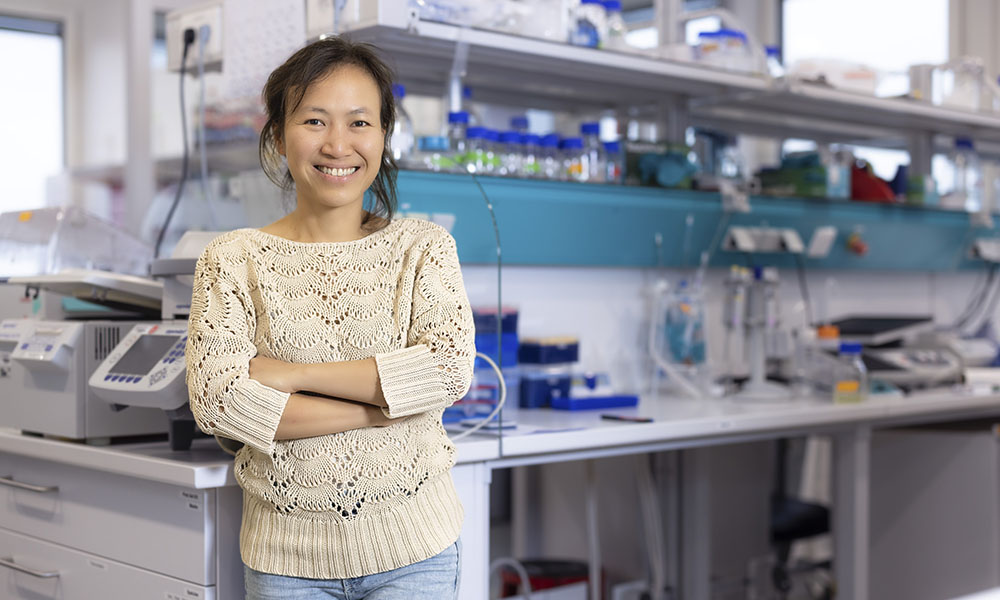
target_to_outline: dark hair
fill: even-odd
[[[377,54],[377,49],[371,44],[353,42],[337,35],[311,43],[296,52],[270,74],[262,93],[267,119],[261,132],[258,151],[260,164],[268,178],[285,191],[294,190],[294,181],[288,169],[284,167],[275,143],[283,133],[286,117],[297,109],[310,85],[323,78],[338,67],[349,65],[360,67],[374,79],[380,95],[380,125],[384,132],[384,146],[379,170],[370,188],[375,200],[370,213],[389,221],[396,209],[396,177],[398,168],[392,156],[390,140],[395,121],[395,100],[392,92],[393,72]],[[370,215],[366,215],[363,224],[367,223]]]

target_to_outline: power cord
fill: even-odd
[[[451,437],[452,442],[471,435],[484,427],[495,417],[499,414],[506,401],[507,395],[506,384],[501,370],[498,366],[490,357],[477,351],[476,356],[484,360],[493,369],[497,376],[498,380],[498,399],[497,404],[492,412],[470,428]],[[502,420],[500,420],[501,431],[502,433]],[[500,437],[502,441],[502,434]]]
[[[161,246],[167,230],[181,198],[188,172],[188,142],[184,87],[184,82],[186,71],[186,61],[190,46],[195,42],[196,36],[195,30],[191,28],[186,28],[183,34],[183,46],[180,73],[180,81],[179,85],[183,144],[182,167],[181,177],[179,181],[174,199],[169,209],[163,224],[158,234],[154,249],[154,258],[159,257]]]
[[[197,69],[199,81],[199,147],[201,176],[200,185],[204,201],[208,211],[211,226],[213,230],[219,229],[218,221],[213,203],[214,199],[211,194],[208,178],[206,139],[206,108],[205,93],[206,89],[205,70],[205,49],[211,34],[211,28],[207,25],[202,25],[198,31],[198,42]]]

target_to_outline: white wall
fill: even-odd
[[[640,391],[649,372],[645,348],[648,317],[648,289],[663,273],[649,269],[530,267],[506,266],[503,277],[503,303],[519,308],[519,334],[523,337],[574,335],[581,339],[581,368],[609,372],[620,385]],[[834,293],[829,302],[831,317],[851,314],[933,314],[939,323],[949,323],[959,314],[976,278],[976,273],[932,274],[816,270],[806,275],[814,312],[818,310],[829,279],[834,281]],[[707,278],[706,309],[709,353],[716,363],[723,361],[725,334],[721,324],[724,270],[712,269]],[[495,267],[475,265],[462,268],[472,305],[496,306],[497,277]],[[795,271],[779,271],[783,318],[788,322],[802,317],[795,309],[801,298]],[[671,284],[691,276],[688,272],[669,270],[664,273]]]

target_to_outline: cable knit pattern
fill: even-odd
[[[437,554],[458,539],[463,514],[450,477],[455,451],[440,422],[442,410],[464,395],[470,383],[474,357],[474,326],[452,237],[443,228],[422,220],[401,219],[360,240],[336,243],[300,243],[250,228],[223,234],[208,245],[197,264],[186,354],[190,405],[202,430],[245,443],[235,460],[235,475],[245,494],[240,548],[244,563],[255,570],[283,575],[323,579],[358,577],[405,566]],[[312,363],[375,358],[389,417],[410,416],[391,425],[291,441],[273,440],[288,395],[248,379],[249,360],[258,354],[289,362]]]

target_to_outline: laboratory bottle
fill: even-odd
[[[516,131],[507,131],[500,133],[499,140],[500,144],[499,159],[499,168],[496,174],[504,176],[517,176],[521,170],[521,164],[523,148],[521,141],[521,135]]]
[[[619,51],[628,50],[628,45],[626,39],[627,29],[623,17],[621,0],[604,0],[603,4],[606,12],[606,29],[607,33],[603,47],[612,50]]]
[[[500,152],[499,133],[498,131],[486,128],[483,133],[485,154],[484,158],[486,174],[496,174],[500,168]]]
[[[420,163],[424,169],[436,172],[450,170],[451,161],[448,157],[449,144],[447,138],[442,136],[425,136],[420,138],[418,143]]]
[[[962,204],[967,212],[979,212],[982,206],[983,186],[980,160],[975,151],[972,141],[967,138],[956,138],[954,151],[952,155],[952,161],[955,169],[954,178],[954,188],[955,202],[963,201]]]
[[[529,124],[527,116],[515,116],[510,119],[511,130],[515,131],[522,135],[527,134],[529,129]]]
[[[469,118],[468,112],[463,111],[449,112],[448,119],[448,139],[450,158],[449,170],[454,171],[464,171],[467,160],[466,155],[468,151],[467,133]]]
[[[604,142],[604,146],[606,157],[606,168],[604,180],[609,183],[615,183],[620,184],[624,182],[624,160],[622,155],[620,142],[616,141]]]
[[[604,181],[607,166],[605,152],[599,138],[599,122],[586,122],[581,124],[581,130],[583,146],[583,167],[586,172],[584,181],[597,182]]]
[[[573,45],[595,48],[600,48],[605,35],[606,23],[606,12],[601,0],[580,0],[579,4],[572,9],[570,21],[569,43]]]
[[[486,148],[485,129],[480,127],[469,127],[466,132],[467,146],[465,157],[464,166],[468,172],[478,174],[484,174],[486,171],[487,158],[486,153]]]
[[[839,352],[839,363],[833,391],[833,401],[838,404],[845,403],[858,403],[867,399],[868,389],[868,374],[862,358],[862,349],[861,344],[854,342],[841,342]]]
[[[553,180],[558,180],[563,179],[563,172],[561,159],[559,151],[559,136],[556,134],[548,134],[540,138],[540,150],[541,174],[544,179]]]
[[[589,174],[587,166],[587,160],[584,146],[583,139],[578,137],[567,138],[562,141],[563,169],[566,179],[571,181],[584,182],[588,181]]]
[[[520,164],[520,176],[528,178],[535,178],[539,177],[541,173],[540,158],[541,147],[540,146],[540,136],[533,134],[521,134],[520,139],[523,147]]]
[[[395,97],[396,117],[390,140],[392,155],[399,166],[409,166],[413,158],[415,142],[413,123],[402,102],[405,95],[405,87],[401,84],[393,84],[392,89]]]
[[[778,78],[784,76],[784,67],[781,62],[781,49],[777,46],[765,46],[767,68],[769,75],[773,78]]]

